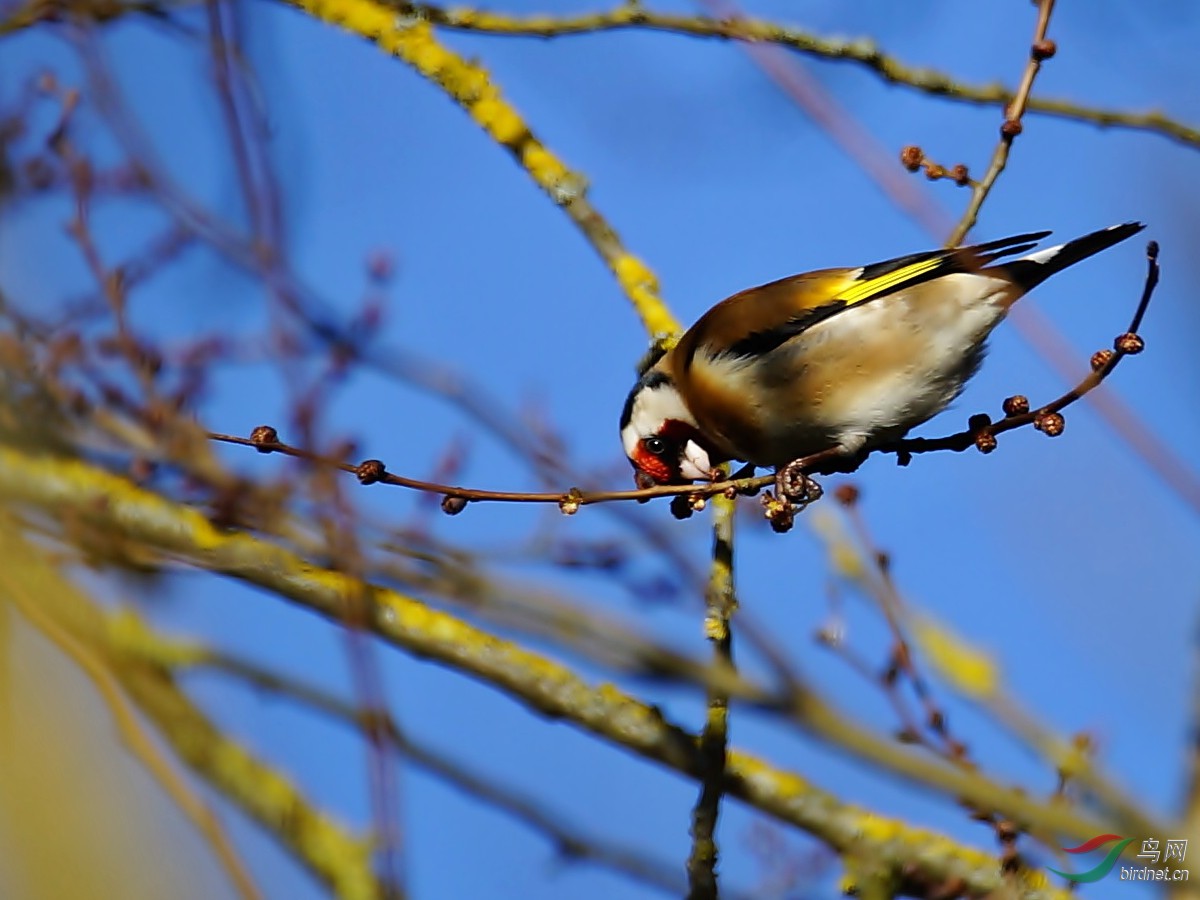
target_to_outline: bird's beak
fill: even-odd
[[[708,480],[712,477],[713,467],[708,453],[693,441],[689,439],[683,449],[682,458],[680,462],[680,474],[689,481]]]

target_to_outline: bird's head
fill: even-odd
[[[640,488],[658,484],[683,484],[712,478],[715,460],[705,446],[702,435],[670,376],[660,368],[652,368],[643,375],[631,390],[622,412],[620,426],[624,450],[635,470],[635,477]]]

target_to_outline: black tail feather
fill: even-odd
[[[1033,242],[1020,244],[1001,250],[982,254],[977,257],[975,261],[978,266],[982,268],[991,265],[999,259],[1004,257],[1027,252],[1028,251],[1034,249],[1037,245]]]
[[[991,241],[971,246],[969,249],[978,254],[987,254],[993,251],[1001,251],[997,256],[1017,251],[1016,245],[1034,244],[1053,233],[1048,230],[1017,235]]]
[[[1024,291],[1028,291],[1058,272],[1133,236],[1145,228],[1144,224],[1137,222],[1128,222],[1088,234],[1055,248],[1051,248],[1026,258],[1012,261],[998,266]]]

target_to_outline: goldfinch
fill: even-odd
[[[1053,274],[1142,231],[1141,223],[1124,223],[1007,262],[996,261],[1030,250],[1050,232],[1024,234],[963,248],[925,252],[856,268],[826,269],[793,276],[735,294],[714,306],[640,376],[627,398],[619,420],[623,445],[640,483],[681,484],[718,477],[714,466],[730,459],[780,470],[791,462],[828,450],[851,457],[898,439],[946,408],[980,367],[987,338],[1019,298]]]

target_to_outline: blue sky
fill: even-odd
[[[283,188],[292,264],[336,308],[350,315],[365,294],[364,258],[375,249],[394,253],[398,269],[379,340],[466,371],[515,414],[532,404],[559,429],[580,469],[621,471],[615,421],[646,338],[612,277],[566,218],[457,106],[395,59],[278,4],[242,7]],[[1097,736],[1104,763],[1155,810],[1172,812],[1181,797],[1200,575],[1198,515],[1157,479],[1085,403],[1068,410],[1066,434],[1052,441],[1030,430],[1003,436],[998,453],[919,457],[907,470],[876,457],[856,475],[875,537],[893,556],[898,582],[912,602],[994,654],[1012,694],[1040,718]],[[590,196],[632,250],[652,266],[674,311],[687,322],[733,291],[807,269],[871,262],[935,245],[734,45],[655,33],[619,32],[550,41],[443,34],[452,48],[483,61],[538,135],[590,181]],[[1111,386],[1156,437],[1196,468],[1200,443],[1196,229],[1190,194],[1200,155],[1161,137],[1031,116],[973,237],[1053,229],[1057,240],[1135,218],[1163,245],[1164,279],[1144,328],[1147,353],[1123,363]],[[383,651],[387,689],[400,720],[437,746],[541,797],[570,821],[680,863],[695,787],[437,667]],[[1200,122],[1193,47],[1200,38],[1200,9],[1189,3],[1063,2],[1050,27],[1060,51],[1046,66],[1034,93]],[[558,866],[545,840],[416,772],[405,772],[401,796],[414,897],[654,897],[590,866]],[[1016,82],[1033,24],[1032,5],[989,0],[972,3],[823,2],[746,4],[748,10],[827,35],[868,35],[902,61],[944,69],[971,83]],[[197,199],[237,216],[237,189],[199,45],[158,28],[133,23],[108,29],[103,47],[163,160]],[[829,572],[821,546],[803,526],[783,538],[746,526],[736,562],[743,612],[768,627],[817,686],[884,730],[894,727],[885,699],[810,640],[827,616]],[[462,481],[478,487],[534,488],[527,468],[442,402],[369,373],[357,373],[329,406],[326,424],[403,474],[427,475],[451,439],[471,447]],[[362,751],[355,739],[279,703],[206,676],[192,682],[213,713],[351,822],[367,824]],[[345,688],[345,644],[324,625],[238,587],[186,576],[158,620]],[[850,65],[796,59],[890,154],[913,142],[942,162],[984,170],[1000,114],[895,88]],[[845,798],[991,848],[991,836],[950,803],[882,777],[765,719],[734,709],[733,740]],[[263,287],[195,252],[136,296],[132,313],[142,329],[168,340],[263,326]],[[1080,366],[1126,326],[1145,271],[1138,238],[1057,276],[1029,298],[1075,348]],[[88,284],[81,266],[61,262],[65,202],[33,202],[0,221],[0,278],[17,302],[53,303]],[[919,433],[943,434],[1016,392],[1044,401],[1066,387],[1011,326],[997,332],[988,361],[957,406]],[[697,654],[705,653],[695,603],[643,604],[611,585],[516,564],[511,573],[575,590],[586,604]],[[197,414],[211,428],[243,434],[261,421],[286,426],[287,386],[265,365],[223,369]],[[594,509],[568,520],[525,508],[474,506],[457,519],[435,521],[436,533],[452,541],[498,548],[539,523],[569,536],[596,537],[619,527]],[[940,686],[954,728],[989,770],[1049,790],[1053,776]],[[63,42],[36,33],[5,41],[0,98],[44,60],[68,83],[79,74]],[[97,217],[102,250],[118,259],[161,226],[161,216],[122,202]],[[761,873],[746,846],[756,817],[731,804],[722,820],[723,870],[732,886],[750,886]],[[271,896],[319,896],[307,879],[239,822]],[[875,612],[848,596],[851,641],[880,661],[885,648]],[[710,542],[704,517],[677,524],[660,502],[636,510],[676,531],[699,563]],[[701,707],[689,693],[632,685],[682,724],[698,727]],[[395,489],[354,495],[371,514],[403,522],[418,500]],[[966,191],[911,175],[918,189],[955,217],[967,200]],[[229,450],[230,463],[263,471],[282,462]],[[1086,896],[1125,896],[1129,886],[1100,883]],[[514,0],[511,11],[542,8]]]

